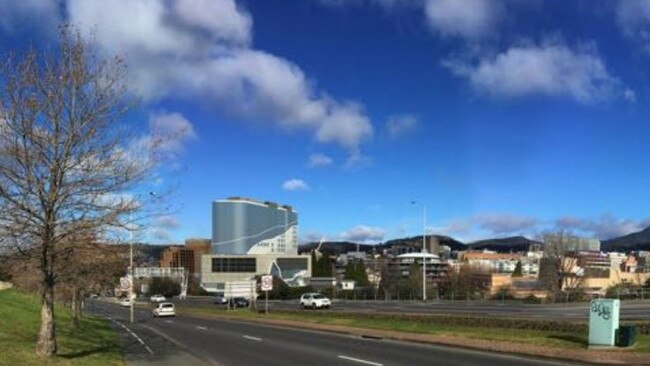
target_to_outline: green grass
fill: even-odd
[[[55,313],[58,348],[58,355],[50,359],[39,358],[35,353],[35,348],[40,322],[40,303],[36,296],[16,290],[5,290],[0,292],[0,351],[0,365],[124,365],[122,352],[117,333],[111,329],[108,323],[103,319],[87,316],[83,317],[78,328],[72,328],[70,321],[70,313],[68,309],[61,306],[56,306]]]
[[[362,314],[330,314],[322,312],[315,313],[310,311],[300,312],[289,312],[275,311],[266,315],[244,309],[226,311],[222,308],[182,308],[178,311],[190,314],[213,314],[254,320],[264,318],[270,319],[287,320],[309,323],[339,325],[361,328],[441,335],[477,339],[495,340],[500,341],[531,344],[574,349],[583,349],[587,347],[588,335],[584,332],[563,332],[498,328],[440,325],[440,324],[391,319],[383,319],[371,318]],[[650,335],[638,335],[634,351],[641,352],[650,352]]]

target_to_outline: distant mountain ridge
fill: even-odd
[[[524,252],[541,249],[543,243],[538,241],[532,240],[522,236],[514,236],[514,237],[480,240],[468,244],[468,248],[474,250],[489,250],[503,253],[516,252]]]
[[[630,251],[643,250],[650,251],[650,227],[643,230],[616,238],[601,241],[601,250],[610,252],[615,251],[620,251],[625,252]]]

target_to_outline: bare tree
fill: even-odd
[[[559,232],[551,233],[544,236],[544,256],[540,263],[540,269],[539,278],[541,283],[551,296],[553,300],[557,300],[560,296],[564,295],[566,302],[582,288],[584,271],[578,266],[578,258],[571,254],[579,245],[580,238],[568,232],[560,231]]]
[[[10,54],[0,68],[0,235],[5,243],[35,260],[37,264],[41,302],[41,323],[36,350],[37,355],[51,357],[57,350],[54,316],[54,287],[69,248],[67,244],[79,232],[92,232],[103,236],[112,228],[126,227],[129,215],[142,207],[136,189],[153,165],[141,160],[124,145],[128,138],[120,124],[129,104],[126,92],[125,76],[126,68],[122,58],[101,59],[75,29],[63,26],[61,30],[59,49],[42,55],[33,50],[17,56]]]

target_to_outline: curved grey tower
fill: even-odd
[[[217,254],[232,255],[259,254],[276,254],[297,255],[298,242],[297,237],[297,213],[293,211],[292,207],[271,202],[263,202],[241,197],[232,197],[225,200],[218,200],[213,202],[212,213],[212,239],[213,253]]]

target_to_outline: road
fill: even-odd
[[[501,303],[497,301],[483,302],[467,302],[463,301],[447,302],[396,301],[334,300],[332,311],[368,313],[402,313],[425,314],[474,314],[486,316],[496,316],[562,320],[588,320],[589,312],[588,303],[550,304],[528,304],[513,302]],[[625,320],[637,320],[650,319],[650,300],[645,301],[622,301],[620,319]],[[299,308],[297,300],[289,300],[285,301],[269,301],[269,309],[295,310]],[[184,301],[182,306],[197,307],[207,307],[212,306],[212,298],[192,298]]]
[[[96,313],[110,318],[126,326],[145,342],[131,342],[126,360],[142,362],[153,358],[157,365],[180,363],[180,361],[164,362],[174,357],[183,358],[176,353],[191,354],[205,364],[246,366],[251,365],[280,366],[292,366],[332,365],[349,366],[372,365],[376,366],[389,365],[436,365],[457,366],[480,365],[547,365],[564,365],[568,363],[467,350],[456,348],[363,338],[351,336],[287,328],[228,320],[216,319],[211,320],[182,315],[172,318],[152,318],[148,310],[138,309],[136,314],[137,322],[132,327],[128,322],[128,309],[114,304],[95,301],[89,306]],[[126,337],[131,335],[124,331]]]

